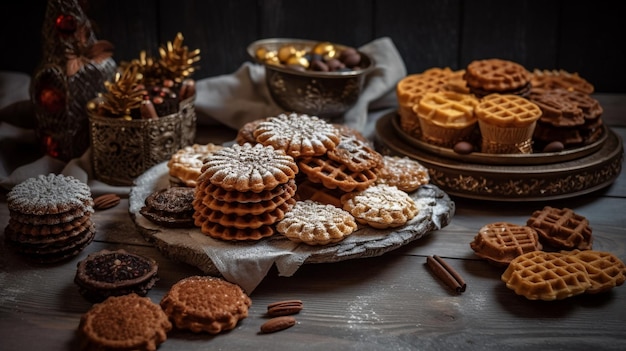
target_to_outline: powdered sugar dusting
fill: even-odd
[[[74,177],[55,174],[51,173],[47,175],[41,175],[30,178],[15,186],[7,195],[7,201],[9,209],[23,214],[41,215],[63,213],[77,208],[86,211],[92,211],[93,201],[89,187]]]

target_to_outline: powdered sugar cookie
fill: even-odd
[[[383,184],[379,184],[371,186],[362,191],[349,193],[342,196],[341,200],[343,205],[343,209],[351,213],[359,223],[366,224],[379,229],[402,226],[419,212],[417,205],[411,197],[405,192],[400,190],[396,187]]]

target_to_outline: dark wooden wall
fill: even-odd
[[[90,0],[86,10],[94,25],[99,39],[106,39],[116,44],[115,58],[118,62],[133,59],[144,49],[155,54],[158,46],[172,40],[177,32],[183,33],[186,46],[201,49],[200,70],[193,76],[197,79],[231,73],[248,59],[245,48],[253,40],[269,37],[289,37],[332,41],[353,46],[360,46],[378,37],[387,36],[392,38],[404,60],[409,73],[416,73],[435,66],[448,66],[454,69],[462,68],[475,59],[495,57],[516,61],[529,68],[559,68],[579,73],[595,85],[598,92],[626,92],[626,25],[619,1],[607,0],[582,1],[548,0],[334,0]],[[12,70],[32,73],[39,60],[41,51],[41,28],[46,6],[46,0],[20,0],[16,1],[2,1],[0,5],[2,46],[0,58],[0,70]]]

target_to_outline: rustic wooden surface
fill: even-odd
[[[626,350],[626,286],[598,295],[583,295],[555,302],[531,301],[516,295],[500,281],[501,270],[475,257],[468,244],[481,226],[491,222],[506,221],[523,224],[533,211],[546,205],[571,208],[588,218],[593,228],[594,249],[610,251],[626,262],[626,218],[623,213],[626,202],[626,172],[623,168],[620,176],[610,187],[576,198],[547,202],[518,203],[483,201],[454,198],[457,209],[450,226],[382,256],[331,263],[305,265],[293,277],[280,277],[274,268],[251,295],[253,303],[248,316],[232,331],[215,336],[179,331],[172,331],[158,350],[266,350],[287,349],[310,350],[483,350],[559,349],[564,350]],[[93,219],[97,227],[97,238],[79,256],[68,262],[47,266],[28,263],[4,246],[3,233],[0,242],[0,349],[4,351],[53,350],[78,350],[80,342],[76,335],[79,319],[91,306],[79,293],[73,281],[77,262],[90,253],[103,249],[124,249],[151,257],[158,261],[160,279],[147,296],[157,303],[175,282],[185,277],[203,273],[194,267],[167,259],[140,236],[128,213],[128,200],[124,199],[117,207],[95,213]],[[292,298],[303,299],[305,308],[297,317],[298,325],[275,334],[264,335],[258,334],[267,303]],[[454,293],[433,276],[425,266],[426,256],[438,254],[461,273],[469,286],[463,294]],[[626,141],[626,97],[622,95],[597,95],[605,109],[604,120]],[[232,131],[214,129],[201,131],[200,139],[218,141],[234,135]],[[1,193],[0,227],[5,228],[9,218],[5,193]]]
[[[387,36],[393,40],[404,60],[408,73],[416,73],[435,66],[449,66],[454,69],[464,68],[472,60],[493,57],[513,60],[529,68],[562,69],[579,73],[595,84],[598,92],[625,93],[626,85],[622,83],[626,77],[626,52],[622,43],[626,42],[626,30],[618,2],[607,0],[586,1],[476,0],[443,0],[439,1],[417,0],[289,0],[231,0],[227,1],[187,0],[183,1],[161,0],[78,0],[86,5],[86,12],[91,19],[99,39],[110,40],[115,46],[115,61],[120,62],[137,58],[141,49],[156,55],[158,46],[172,40],[177,32],[183,32],[187,46],[201,49],[200,69],[193,77],[199,79],[233,72],[247,59],[246,46],[257,39],[273,37],[286,37],[332,41],[353,46],[360,46],[380,37]],[[8,20],[0,21],[3,54],[0,58],[0,70],[13,70],[32,74],[41,57],[41,29],[47,0],[0,1],[0,11]]]

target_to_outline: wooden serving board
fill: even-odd
[[[247,277],[239,277],[246,280],[251,275],[265,275],[272,264],[276,264],[281,275],[290,276],[303,264],[336,262],[350,259],[379,256],[444,227],[450,223],[455,211],[455,204],[446,193],[434,185],[426,185],[409,195],[416,201],[420,210],[417,216],[402,227],[387,229],[377,229],[367,226],[361,226],[349,236],[339,243],[321,246],[313,246],[295,243],[279,234],[258,241],[230,242],[214,239],[202,234],[199,228],[172,229],[159,226],[146,219],[139,212],[147,196],[155,191],[169,186],[169,176],[166,162],[153,167],[136,179],[135,185],[131,190],[129,200],[129,211],[135,224],[144,237],[151,242],[166,256],[174,260],[184,262],[197,267],[208,274],[229,276],[235,281],[240,273],[234,270],[246,270]]]

